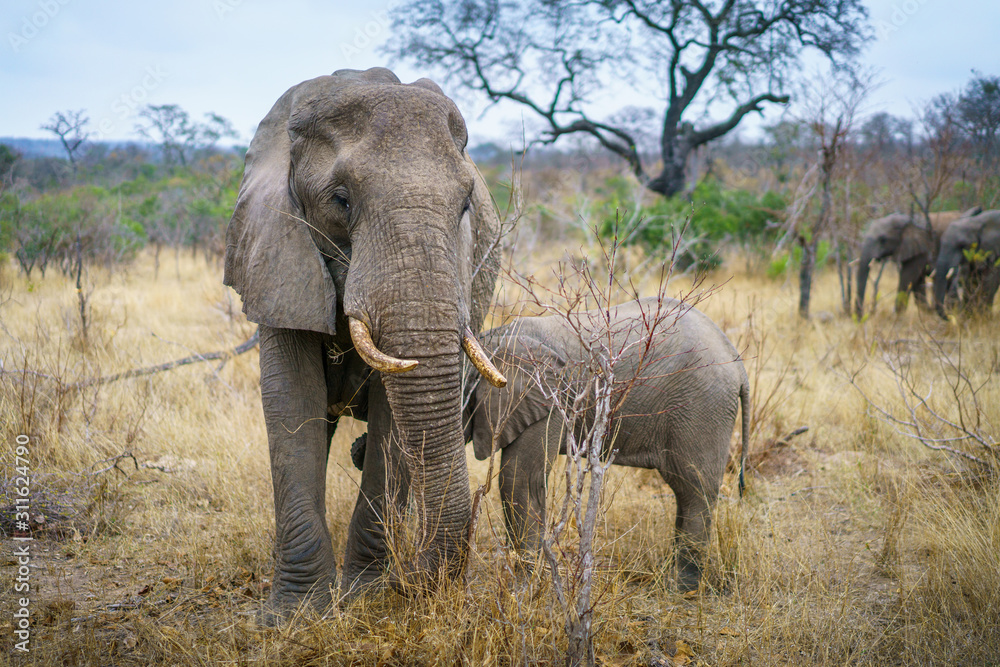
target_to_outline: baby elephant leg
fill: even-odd
[[[547,443],[545,423],[544,420],[526,428],[519,436],[502,450],[499,478],[499,483],[508,537],[512,546],[519,551],[537,552],[540,548],[545,526],[546,477],[552,461],[558,451],[558,442]]]
[[[698,588],[702,572],[702,565],[707,554],[710,537],[711,512],[717,497],[719,484],[707,480],[682,478],[672,475],[668,477],[664,474],[664,478],[674,491],[677,504],[674,541],[678,574],[678,586],[683,591],[690,591]]]

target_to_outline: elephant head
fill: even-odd
[[[951,288],[962,278],[964,291],[963,300],[965,306],[975,310],[988,310],[1000,283],[1000,211],[992,210],[956,221],[947,229],[941,239],[940,249],[935,267],[934,282],[935,309],[941,317],[947,317],[945,310],[945,298]]]
[[[486,348],[493,351],[493,357],[508,381],[504,387],[498,389],[481,382],[470,381],[473,392],[466,406],[465,417],[467,421],[466,439],[472,441],[474,454],[477,460],[487,460],[495,448],[500,450],[508,446],[528,427],[549,415],[552,409],[551,400],[545,396],[539,386],[538,381],[549,387],[557,387],[568,370],[565,354],[520,328],[523,322],[533,323],[540,320],[523,319],[517,322],[496,328],[484,334]]]
[[[413,486],[433,511],[422,513],[418,569],[428,572],[461,555],[471,511],[461,418],[462,348],[496,384],[503,379],[486,361],[471,332],[479,331],[493,293],[498,267],[496,244],[499,222],[485,183],[466,153],[467,130],[460,112],[434,82],[424,79],[405,86],[387,69],[362,71],[344,70],[303,82],[284,93],[261,123],[247,152],[244,179],[228,230],[224,282],[240,293],[247,318],[273,330],[321,333],[329,349],[355,354],[379,372],[390,415],[369,415],[369,422],[384,424],[384,436],[398,437]],[[281,468],[314,445],[285,435],[296,423],[273,428],[268,416],[279,542],[313,530],[322,517],[304,519],[296,501],[302,471]],[[289,361],[265,377],[265,347],[261,344],[262,392],[275,402],[304,403],[311,397],[287,398],[264,388],[272,375],[286,374],[294,391],[302,371]],[[295,564],[320,547],[313,544],[279,557],[276,585],[284,562]],[[284,418],[316,419],[293,405],[280,404]],[[341,365],[326,367],[326,386],[338,386]],[[330,581],[308,573],[297,577],[322,587]],[[322,490],[304,489],[302,496],[322,496]]]
[[[917,225],[909,215],[894,214],[874,220],[869,226],[862,240],[861,253],[857,270],[857,288],[856,313],[860,319],[863,314],[863,307],[870,265],[874,261],[882,261],[892,258],[900,263],[922,255],[926,256],[933,246],[932,236],[925,227]]]

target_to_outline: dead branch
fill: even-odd
[[[77,390],[110,383],[131,378],[144,376],[167,371],[180,367],[196,363],[217,360],[227,360],[233,357],[241,355],[256,347],[259,341],[259,330],[255,330],[254,334],[246,341],[230,350],[224,350],[201,354],[195,354],[178,360],[140,369],[133,369],[119,373],[84,380],[64,386],[69,390]],[[29,375],[59,381],[59,377],[28,369],[4,369],[0,364],[0,377],[7,374],[16,375]]]
[[[809,431],[809,426],[802,426],[795,429],[780,439],[775,442],[775,445],[779,445],[781,446],[790,444],[790,440],[794,437],[800,435]]]
[[[958,343],[957,361],[945,352],[944,348],[951,341],[938,341],[932,336],[928,336],[929,340],[926,344],[939,366],[949,378],[946,382],[952,395],[942,398],[948,411],[955,413],[957,417],[948,416],[941,408],[931,404],[931,398],[934,392],[934,381],[928,382],[926,391],[920,390],[909,365],[898,352],[890,350],[892,343],[883,343],[885,369],[892,379],[902,403],[902,416],[880,404],[859,385],[856,374],[845,378],[858,392],[877,418],[891,425],[896,433],[917,441],[929,449],[946,453],[994,470],[1000,463],[1000,449],[995,438],[984,430],[986,418],[979,393],[988,383],[988,379],[976,384],[963,364],[961,339]],[[957,445],[975,445],[982,454],[977,455]],[[989,376],[998,363],[995,358]]]

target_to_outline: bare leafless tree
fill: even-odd
[[[567,458],[563,481],[563,495],[541,538],[541,549],[555,595],[564,617],[568,643],[566,665],[595,665],[593,617],[603,595],[595,577],[599,564],[599,545],[595,540],[603,508],[604,478],[615,457],[615,425],[630,391],[651,379],[651,365],[663,359],[656,354],[656,336],[669,328],[696,302],[712,291],[702,290],[700,280],[677,302],[666,295],[676,256],[670,258],[655,269],[659,278],[655,296],[642,311],[641,323],[616,321],[613,305],[639,297],[620,250],[631,229],[617,227],[611,239],[602,242],[596,234],[593,256],[570,257],[554,266],[548,280],[510,270],[508,275],[525,296],[522,304],[531,311],[558,316],[583,354],[581,359],[561,360],[555,369],[551,358],[518,358],[518,364],[552,407],[552,420],[560,426]],[[499,415],[494,432],[493,451],[510,415]]]
[[[810,314],[812,283],[818,247],[821,238],[830,234],[837,218],[833,205],[834,182],[842,165],[843,149],[863,101],[872,88],[872,74],[846,68],[816,75],[804,88],[802,117],[808,124],[817,143],[818,188],[820,193],[819,209],[810,224],[806,224],[804,217],[799,217],[795,237],[802,250],[799,278],[800,293],[798,314],[803,318],[808,318]]]
[[[879,369],[891,379],[894,392],[889,396],[876,395],[864,387],[857,372],[847,378],[867,403],[871,414],[889,425],[900,435],[917,441],[928,448],[951,456],[972,466],[975,472],[1000,473],[1000,448],[996,424],[990,422],[990,409],[995,399],[992,395],[996,375],[1000,370],[1000,356],[997,349],[976,349],[959,334],[958,340],[946,340],[926,328],[915,338],[877,341],[881,363]],[[930,363],[915,364],[914,360],[929,357]]]
[[[147,105],[140,110],[138,116],[143,119],[142,123],[136,125],[136,131],[142,136],[152,141],[156,141],[161,145],[164,160],[168,162],[175,160],[183,166],[187,165],[186,147],[193,144],[197,132],[190,119],[189,114],[178,105],[174,104]]]
[[[923,141],[907,153],[905,158],[896,162],[896,178],[905,183],[913,205],[921,215],[929,229],[931,225],[930,212],[936,201],[946,194],[967,158],[968,152],[964,144],[961,129],[957,121],[955,102],[949,95],[940,95],[927,104],[918,115],[918,125]]]
[[[432,71],[437,70],[466,87],[484,92],[492,102],[507,100],[528,108],[545,124],[542,141],[548,144],[568,135],[583,134],[626,161],[633,173],[650,190],[669,197],[684,190],[689,158],[695,149],[734,130],[749,113],[761,112],[766,105],[788,103],[788,84],[799,68],[801,52],[812,47],[834,63],[855,55],[868,37],[867,10],[861,0],[669,0],[585,0],[577,2],[474,0],[410,0],[393,12],[394,37],[385,48],[388,53]],[[658,174],[649,174],[634,133],[613,115],[600,119],[593,103],[628,84],[647,99],[663,100],[656,125],[662,166]],[[695,124],[693,118],[700,108],[724,99],[732,108],[725,119]]]
[[[56,135],[62,144],[74,173],[78,170],[76,158],[77,153],[90,134],[84,130],[90,119],[85,114],[85,110],[79,110],[72,110],[56,112],[46,124],[41,125],[40,129],[49,131]]]

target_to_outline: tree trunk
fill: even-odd
[[[666,120],[661,143],[661,155],[663,162],[663,166],[659,175],[651,179],[645,184],[648,189],[666,197],[671,197],[681,193],[685,190],[687,164],[689,156],[694,148],[689,136],[691,130],[689,125],[684,124],[679,128],[669,128],[670,120]]]
[[[685,173],[685,166],[690,149],[689,149],[683,158],[677,158],[670,163],[665,163],[661,173],[646,183],[646,188],[665,197],[672,197],[684,191],[686,182]]]
[[[832,202],[831,183],[838,150],[838,140],[842,124],[838,121],[829,146],[823,145],[822,152],[821,172],[822,176],[822,194],[821,205],[816,224],[808,241],[800,234],[799,239],[804,251],[800,271],[800,291],[799,316],[808,320],[810,313],[811,287],[819,239],[828,226],[828,219],[830,215]]]
[[[800,237],[800,244],[803,250],[802,259],[799,276],[800,286],[799,315],[804,319],[808,319],[810,314],[811,289],[816,257],[816,253],[818,244],[818,234],[814,233],[809,241],[805,241],[805,239]]]
[[[851,258],[848,244],[845,242],[838,241],[835,249],[839,284],[841,292],[842,307],[845,314],[850,318],[851,312],[851,298],[853,293],[852,284],[852,275],[850,269]]]

